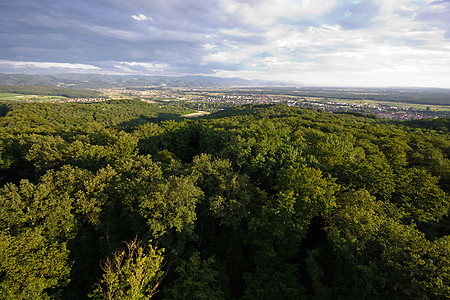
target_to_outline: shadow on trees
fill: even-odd
[[[12,108],[8,105],[4,103],[0,103],[0,117],[2,117],[6,116],[6,115],[11,109]]]
[[[158,113],[156,117],[149,117],[144,115],[140,115],[139,117],[131,119],[132,120],[125,121],[118,124],[117,127],[133,127],[142,125],[150,123],[158,123],[164,121],[173,120],[177,121],[184,120],[178,114],[172,113]]]
[[[400,121],[392,122],[396,125],[401,125],[412,128],[417,129],[427,129],[445,132],[447,132],[450,127],[450,119],[446,118],[438,118],[436,119],[420,119],[398,122]]]

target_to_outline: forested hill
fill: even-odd
[[[393,122],[374,117],[332,113],[275,105],[242,106],[219,112],[198,120],[167,120],[183,113],[180,107],[167,108],[136,101],[93,104],[3,104],[0,116],[0,293],[4,299],[122,299],[140,299],[153,297],[159,299],[450,299],[450,222],[448,217],[450,200],[450,143],[448,119],[432,120],[422,123]],[[144,117],[135,114],[145,110]],[[68,116],[58,116],[64,110]]]
[[[77,89],[65,87],[46,86],[40,85],[0,85],[0,93],[11,93],[33,95],[40,95],[57,96],[61,96],[71,98],[92,98],[99,97],[100,95],[99,91]]]
[[[126,128],[153,122],[158,122],[166,120],[177,120],[181,119],[180,115],[194,112],[175,103],[169,103],[163,106],[156,104],[150,104],[142,101],[134,100],[111,100],[105,102],[84,104],[86,103],[22,103],[6,102],[0,105],[0,116],[4,116],[0,121],[0,126],[8,132],[21,133],[38,132],[47,134],[55,132],[68,131],[90,130],[88,128],[98,128],[99,126],[107,128],[115,127]]]
[[[244,86],[263,86],[267,87],[276,86],[298,86],[298,84],[290,84],[279,82],[248,80],[240,78],[224,78],[209,76],[155,76],[133,75],[115,75],[93,74],[64,73],[62,74],[46,75],[30,74],[0,74],[0,85],[28,85],[67,86],[76,88],[89,89],[109,88],[120,87],[146,87],[150,86],[157,87],[185,87],[189,88],[196,87],[221,87]]]

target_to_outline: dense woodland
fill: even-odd
[[[94,104],[1,104],[0,111],[0,293],[2,299],[221,299],[450,299],[450,224],[449,220],[450,162],[450,119],[395,123],[387,120],[355,114],[335,114],[280,105],[237,106],[197,120],[181,120],[175,117],[186,112],[182,108],[134,101]]]

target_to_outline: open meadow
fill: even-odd
[[[63,100],[68,98],[61,96],[56,96],[36,95],[28,95],[9,93],[0,93],[0,101],[16,101],[37,102],[53,102]]]

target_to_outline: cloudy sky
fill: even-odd
[[[296,82],[308,85],[349,86],[417,86],[450,88],[450,0],[431,1],[427,0],[126,0],[0,0],[0,73],[59,73],[63,72],[119,74],[176,75],[195,74]]]

